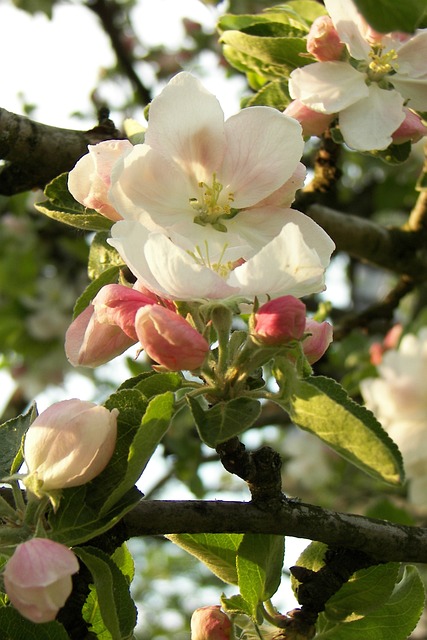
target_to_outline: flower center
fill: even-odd
[[[370,79],[376,81],[381,80],[384,76],[393,72],[399,67],[395,62],[397,60],[398,56],[394,48],[384,54],[382,45],[374,45],[369,54],[371,61],[368,66],[368,75]]]
[[[192,208],[196,213],[194,217],[194,223],[203,226],[210,224],[216,231],[227,232],[227,227],[221,220],[232,217],[238,212],[230,207],[235,197],[230,193],[225,197],[221,196],[223,189],[223,185],[216,180],[216,175],[213,174],[211,186],[201,181],[198,186],[203,190],[201,197],[197,198],[190,198],[190,204]]]
[[[221,254],[216,262],[212,262],[209,253],[209,247],[207,242],[205,240],[205,248],[204,252],[199,245],[196,246],[194,251],[188,251],[188,254],[194,259],[196,263],[205,266],[218,274],[222,278],[226,280],[231,272],[237,267],[244,264],[245,260],[242,258],[235,260],[224,260],[227,249],[227,244],[224,244]]]

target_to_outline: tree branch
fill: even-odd
[[[10,196],[28,190],[36,188],[42,188],[55,177],[66,171],[72,169],[78,159],[87,153],[87,144],[95,144],[103,140],[124,138],[122,134],[115,128],[114,124],[108,117],[108,113],[100,115],[99,125],[88,131],[80,131],[54,127],[33,121],[27,118],[0,108],[0,158],[5,161],[5,165],[0,168],[0,194]]]
[[[165,500],[141,501],[124,519],[129,537],[153,535],[188,533],[258,533],[284,535],[320,541],[330,546],[357,550],[373,557],[379,562],[398,561],[427,563],[427,528],[406,526],[356,515],[335,512],[315,506],[284,498],[280,507],[273,510],[267,510],[249,502],[225,501],[203,501],[193,500],[175,501]]]

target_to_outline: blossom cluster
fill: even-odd
[[[366,379],[361,382],[361,392],[367,405],[374,413],[399,448],[403,456],[406,474],[409,482],[409,500],[420,508],[427,508],[427,449],[425,445],[427,429],[427,398],[426,387],[427,365],[427,328],[422,328],[417,335],[405,334],[396,348],[389,348],[382,354],[380,362],[376,349],[375,354],[377,365],[378,377]]]
[[[218,101],[189,73],[183,72],[174,77],[151,104],[144,143],[132,145],[129,141],[108,141],[92,146],[69,174],[69,190],[78,201],[114,221],[109,242],[118,252],[135,277],[133,288],[117,285],[104,286],[86,310],[76,318],[67,333],[66,350],[70,362],[75,365],[96,366],[112,358],[137,341],[153,360],[171,370],[198,369],[204,361],[210,347],[201,327],[195,327],[191,319],[181,317],[177,312],[178,302],[232,301],[253,303],[254,298],[300,297],[324,290],[324,273],[334,246],[328,235],[308,217],[291,207],[297,189],[303,185],[306,170],[300,162],[303,146],[301,127],[297,121],[269,107],[247,108],[226,120]]]
[[[291,97],[295,99],[285,112],[301,121],[306,135],[320,135],[337,116],[341,134],[346,144],[353,149],[363,151],[384,150],[393,142],[399,144],[407,140],[416,141],[427,134],[427,129],[415,111],[424,112],[427,99],[427,77],[424,60],[427,49],[427,29],[420,29],[413,36],[399,32],[384,34],[376,32],[368,25],[351,0],[325,0],[324,4],[329,14],[316,19],[311,28],[307,41],[307,50],[317,61],[312,64],[296,69],[291,73],[289,87]]]

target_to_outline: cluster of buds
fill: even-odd
[[[66,333],[65,348],[68,359],[75,366],[81,365],[95,367],[108,361],[122,353],[133,344],[139,342],[148,356],[161,365],[172,371],[197,369],[202,365],[209,350],[209,344],[205,339],[191,324],[177,313],[175,306],[171,301],[160,298],[150,291],[136,283],[133,288],[117,284],[107,285],[102,288],[90,304],[73,322]]]
[[[282,296],[263,304],[254,315],[254,322],[253,337],[263,345],[285,345],[294,341],[302,341],[302,348],[305,356],[310,364],[317,362],[324,354],[332,341],[332,326],[327,322],[319,322],[306,317],[306,307],[300,300],[292,296]]]

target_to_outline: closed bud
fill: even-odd
[[[297,120],[302,126],[304,136],[321,136],[326,130],[334,119],[334,115],[317,112],[303,104],[300,100],[293,100],[284,111],[284,114]]]
[[[253,335],[259,342],[269,345],[278,345],[285,344],[294,340],[300,340],[304,334],[306,319],[306,307],[300,300],[292,296],[283,296],[272,300],[262,305],[254,315],[254,326]]]
[[[339,60],[342,54],[344,47],[330,17],[325,15],[315,19],[310,29],[307,39],[307,51],[314,56],[317,60],[322,62],[329,61],[335,61]]]
[[[145,306],[136,313],[135,327],[137,335],[142,347],[151,358],[171,371],[190,370],[198,369],[202,365],[209,350],[209,345],[203,336],[178,314],[160,305]]]
[[[327,322],[322,322],[320,323],[312,319],[306,319],[305,333],[311,334],[302,343],[304,353],[309,363],[312,364],[319,360],[324,354],[331,343],[333,338],[333,327]]]
[[[29,473],[23,481],[29,490],[39,497],[64,488],[83,485],[97,476],[107,465],[114,451],[117,437],[117,409],[109,410],[93,403],[76,399],[72,399],[55,403],[40,414],[30,426],[25,436],[24,449],[24,457]]]
[[[88,145],[89,153],[83,156],[69,173],[68,182],[69,191],[78,202],[86,207],[93,209],[108,218],[114,221],[122,219],[121,215],[116,211],[109,199],[108,194],[111,183],[111,174],[114,164],[122,157],[132,150],[133,146],[128,140],[108,140],[95,145]]]
[[[4,570],[4,582],[6,592],[13,606],[18,610],[21,615],[35,623],[42,623],[54,620],[60,608],[64,605],[72,590],[72,580],[71,576],[79,570],[78,560],[72,551],[66,546],[45,538],[34,538],[17,546],[13,556],[8,561]]]
[[[221,610],[220,606],[207,606],[195,610],[191,619],[191,640],[229,640],[231,636],[232,625],[230,620],[226,614]]]
[[[419,141],[423,137],[427,135],[427,128],[423,123],[420,117],[416,113],[405,107],[404,106],[405,119],[396,131],[392,134],[393,144],[401,144],[408,141],[414,143]]]
[[[67,331],[65,337],[65,353],[70,363],[74,366],[96,367],[111,360],[125,351],[136,341],[123,332],[119,326],[100,323],[96,318],[94,306],[90,304],[83,312],[74,319]]]

